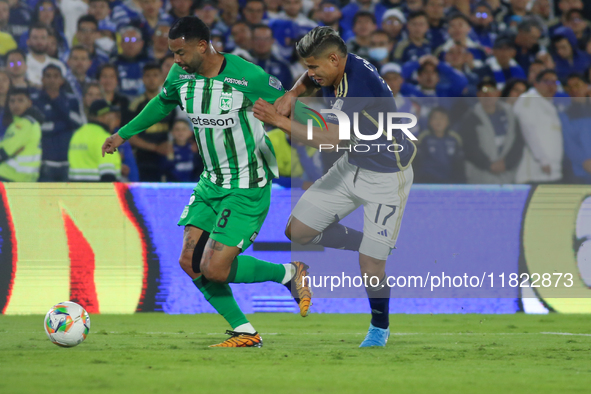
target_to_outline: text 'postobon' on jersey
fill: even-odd
[[[273,104],[285,91],[277,78],[266,73],[259,67],[235,55],[225,54],[225,65],[218,76],[211,78],[206,78],[197,74],[186,73],[181,67],[175,64],[171,69],[159,97],[163,102],[178,104],[185,111],[193,125],[200,153],[203,158],[205,170],[202,176],[214,183],[225,188],[246,188],[261,187],[278,174],[275,155],[271,144],[265,132],[262,122],[255,118],[251,108],[259,97]]]

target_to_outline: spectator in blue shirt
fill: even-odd
[[[377,24],[380,25],[382,21],[383,15],[386,11],[386,7],[382,4],[375,4],[370,0],[357,0],[349,3],[349,4],[342,8],[342,15],[343,15],[341,23],[345,31],[352,31],[354,26],[354,20],[356,15],[360,12],[368,12],[374,15]]]
[[[566,15],[566,22],[565,26],[571,28],[575,34],[576,38],[577,38],[578,48],[582,50],[586,50],[587,45],[591,38],[591,22],[585,19],[582,11],[577,9],[571,9]]]
[[[369,53],[369,49],[371,34],[377,29],[376,20],[373,14],[365,11],[360,11],[355,15],[353,23],[353,31],[355,35],[347,41],[347,45],[348,51],[357,55],[367,60],[370,60]]]
[[[471,18],[473,29],[473,33],[482,47],[491,49],[498,34],[498,27],[495,21],[494,21],[492,9],[489,4],[483,1],[477,4],[472,13]]]
[[[417,87],[407,82],[402,85],[401,92],[404,96],[411,97],[461,97],[468,83],[467,79],[462,73],[455,70],[448,64],[438,59],[432,55],[425,55],[417,61],[406,63],[403,67],[402,75],[405,80],[409,80],[416,71],[418,84]],[[443,76],[446,82],[441,83]]]
[[[320,26],[328,26],[332,28],[339,33],[341,37],[345,42],[353,36],[352,31],[344,29],[342,25],[342,14],[338,0],[322,0],[319,6],[319,10],[317,14],[317,20]]]
[[[152,45],[149,49],[149,57],[157,61],[161,61],[166,56],[171,53],[168,46],[168,36],[170,29],[170,25],[167,23],[159,23],[154,32],[152,39]]]
[[[265,3],[261,0],[246,0],[242,9],[243,20],[250,26],[258,25],[262,23],[265,15]]]
[[[3,124],[3,118],[5,110],[7,107],[7,100],[8,92],[11,86],[10,78],[7,72],[3,70],[0,70],[0,139],[2,138],[6,130],[5,126]]]
[[[10,34],[9,31],[10,27],[9,24],[10,10],[10,6],[8,0],[0,0],[0,32],[6,32]]]
[[[480,43],[472,40],[469,36],[471,29],[469,18],[463,14],[457,13],[449,17],[448,30],[449,39],[435,51],[434,55],[439,57],[441,60],[445,59],[445,52],[455,45],[458,44],[466,48],[472,54],[474,67],[481,67],[486,59],[487,55]]]
[[[109,55],[95,45],[95,41],[100,37],[100,33],[98,31],[98,23],[95,17],[91,15],[87,15],[80,17],[77,23],[77,30],[75,38],[78,42],[78,44],[84,47],[88,50],[90,56],[91,64],[86,74],[91,78],[96,78],[96,74],[100,66],[109,62]]]
[[[151,60],[146,56],[145,49],[145,44],[140,31],[132,25],[123,29],[119,32],[121,36],[121,54],[114,59],[114,63],[117,68],[120,86],[119,92],[127,96],[131,99],[143,93],[144,89],[142,81],[143,67]]]
[[[584,74],[591,65],[591,55],[577,48],[577,41],[574,32],[569,27],[563,27],[556,30],[554,37],[552,39],[552,53],[555,64],[555,69],[560,80],[564,80],[570,75],[574,73]]]
[[[28,68],[26,62],[26,56],[23,51],[19,49],[15,49],[10,51],[6,54],[6,68],[11,81],[12,86],[17,87],[22,87],[31,88],[30,84],[27,79],[27,74]]]
[[[169,14],[172,18],[172,25],[179,19],[183,17],[191,15],[194,7],[194,2],[191,0],[170,0],[170,4],[171,8],[170,9]]]
[[[536,19],[531,19],[527,18],[517,25],[517,34],[515,38],[515,41],[517,52],[515,59],[522,68],[524,70],[528,70],[531,63],[535,61],[544,48],[539,43],[539,41],[542,36],[542,28]]]
[[[370,39],[370,45],[368,53],[370,62],[377,68],[379,73],[382,66],[388,62],[393,49],[394,43],[390,38],[386,32],[382,30],[376,30],[371,34]]]
[[[298,39],[302,37],[319,24],[310,19],[302,13],[303,5],[302,0],[283,0],[282,5],[283,11],[279,12],[276,19],[281,19],[290,20],[295,23],[297,27],[296,36]]]
[[[528,4],[531,0],[510,0],[510,10],[504,17],[503,21],[508,28],[514,28],[527,16],[531,14],[528,10]]]
[[[551,36],[554,34],[555,30],[567,25],[566,18],[569,11],[574,10],[584,10],[584,5],[582,0],[555,0],[555,3],[558,2],[558,9],[560,12],[560,16],[549,22],[549,32]]]
[[[10,8],[8,23],[9,31],[17,43],[20,41],[20,36],[25,33],[29,31],[29,27],[31,26],[33,12],[31,8],[23,2],[19,0],[9,0]]]
[[[139,6],[139,2],[135,2],[134,0],[127,0],[115,6],[112,10],[111,17],[116,26],[117,30],[130,25],[133,20],[139,19],[141,12],[141,7]]]
[[[415,61],[425,55],[431,54],[431,43],[425,38],[429,28],[427,16],[424,11],[418,11],[410,14],[407,19],[407,24],[408,38],[401,40],[396,46],[393,60],[401,64],[411,61]]]
[[[429,30],[427,34],[427,38],[430,42],[433,50],[444,44],[448,36],[445,18],[445,0],[424,0],[424,10],[428,18],[429,24]]]
[[[217,1],[213,0],[199,0],[195,6],[194,14],[198,17],[209,27],[211,35],[226,36],[229,31],[229,27],[219,19],[219,12],[217,6]]]
[[[52,0],[41,0],[35,5],[31,22],[33,24],[41,24],[46,26],[51,29],[51,32],[56,35],[58,47],[58,51],[65,54],[68,50],[68,44],[63,32],[64,28],[63,23],[63,18],[59,9]],[[28,32],[24,32],[20,37],[18,45],[20,49],[27,50],[27,41],[29,37]]]
[[[180,119],[175,121],[171,131],[173,151],[172,155],[167,160],[167,181],[176,182],[195,182],[198,178],[198,174],[195,174],[195,157],[197,154],[197,147],[193,140],[194,136],[192,128],[188,121],[184,119]]]
[[[273,46],[274,40],[273,33],[270,27],[263,24],[261,24],[253,27],[253,48],[251,52],[254,58],[254,62],[269,74],[276,76],[281,82],[286,89],[290,89],[292,85],[292,76],[289,63],[288,63],[273,53]]]
[[[98,23],[98,28],[102,35],[109,36],[107,37],[113,38],[114,34],[116,31],[116,25],[113,21],[111,17],[111,11],[109,7],[109,0],[89,0],[88,14],[94,16]]]
[[[447,111],[440,107],[431,110],[428,120],[428,128],[419,134],[417,155],[413,167],[415,168],[417,182],[422,183],[465,183],[464,162],[461,137],[455,132],[450,129],[450,120]]]
[[[173,19],[173,18],[162,9],[162,0],[140,0],[139,3],[142,11],[136,18],[132,19],[132,24],[138,26],[142,32],[143,38],[147,40],[150,40],[154,33],[156,28],[159,24],[171,24]]]
[[[497,89],[501,90],[509,79],[526,79],[525,71],[521,67],[514,59],[516,52],[513,40],[511,36],[502,35],[498,37],[495,41],[493,49],[493,56],[487,59],[484,66],[476,70],[481,80],[487,77],[497,82]]]
[[[32,98],[34,104],[43,114],[45,118],[41,125],[42,135],[41,143],[42,147],[42,160],[39,181],[44,182],[64,182],[68,180],[68,153],[69,143],[74,131],[80,127],[83,123],[78,101],[76,97],[63,91],[64,80],[60,66],[50,64],[44,68],[42,76],[42,90]]]
[[[591,102],[588,96],[588,87],[587,82],[581,75],[573,74],[566,79],[566,90],[571,97],[571,105],[564,112],[560,114],[563,134],[565,155],[569,160],[574,176],[573,183],[580,183],[591,184]]]
[[[80,103],[82,102],[82,98],[85,85],[93,80],[86,74],[91,64],[89,53],[85,47],[79,45],[72,48],[67,63],[69,69],[67,73],[66,78],[72,92],[76,96]]]
[[[130,103],[129,98],[119,92],[119,86],[118,67],[113,64],[107,63],[100,67],[97,73],[97,80],[100,85],[103,97],[111,106],[115,106],[119,108],[121,113],[121,120],[122,124],[126,124],[132,117],[128,107]]]
[[[395,44],[399,42],[403,37],[405,33],[404,28],[406,24],[406,18],[403,13],[398,9],[394,8],[386,11],[383,16],[381,27],[381,29],[387,33],[390,38]],[[346,41],[344,37],[342,38]]]

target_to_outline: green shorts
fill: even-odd
[[[227,246],[237,246],[244,252],[254,241],[267,215],[270,205],[271,183],[261,188],[241,189],[237,188],[227,189],[216,185],[207,180],[201,179],[196,186],[188,204],[184,209],[178,222],[179,226],[192,225],[210,233],[210,238]]]

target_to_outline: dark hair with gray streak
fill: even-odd
[[[517,26],[517,31],[520,32],[530,33],[533,28],[537,28],[542,34],[544,31],[544,25],[543,21],[541,21],[539,17],[535,16],[526,16]]]
[[[302,58],[316,57],[331,47],[335,46],[340,53],[344,56],[347,54],[347,46],[343,40],[336,31],[329,27],[324,26],[322,27],[317,27],[309,32],[296,44],[296,48],[298,55]]]

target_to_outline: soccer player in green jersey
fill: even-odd
[[[231,325],[230,338],[214,347],[262,347],[262,339],[239,308],[233,296],[229,283],[253,283],[271,281],[281,283],[291,290],[293,285],[294,296],[299,305],[301,315],[306,316],[310,305],[311,293],[307,283],[303,283],[303,277],[308,275],[306,265],[300,262],[285,264],[275,264],[239,254],[250,246],[256,237],[268,212],[270,202],[271,180],[278,173],[274,151],[261,122],[254,117],[252,106],[257,99],[262,98],[272,103],[284,93],[281,83],[260,68],[237,56],[216,52],[210,42],[209,28],[198,17],[183,17],[176,22],[169,32],[169,48],[174,54],[175,63],[169,73],[161,93],[149,102],[140,114],[104,142],[103,153],[112,154],[125,140],[158,122],[178,106],[184,110],[193,124],[196,139],[205,169],[178,223],[185,227],[180,264],[206,299]]]

